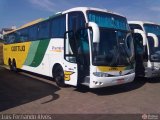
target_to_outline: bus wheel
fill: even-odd
[[[12,62],[10,58],[8,60],[9,69],[12,71],[13,71],[12,64]]]
[[[53,70],[53,77],[56,82],[56,84],[60,87],[65,87],[64,78],[64,73],[63,69],[60,65],[56,65]]]
[[[14,72],[18,72],[18,69],[17,68],[15,59],[13,59],[12,64],[12,69]]]

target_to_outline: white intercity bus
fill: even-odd
[[[140,21],[130,21],[128,22],[131,29],[132,30],[134,31],[134,37],[135,51],[136,65],[136,73],[135,71],[137,78],[138,76],[150,78],[156,77],[159,77],[160,75],[160,25],[156,24],[156,23]]]
[[[115,13],[106,10],[94,8],[82,7],[76,7],[68,10],[57,14],[46,19],[36,22],[31,23],[6,34],[5,36],[4,55],[4,64],[9,65],[11,70],[16,71],[20,69],[36,73],[54,78],[56,82],[59,86],[63,86],[66,84],[76,86],[82,84],[88,86],[91,88],[97,88],[127,83],[133,81],[135,76],[135,61],[134,48],[132,36],[129,26],[125,17]]]

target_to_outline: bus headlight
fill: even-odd
[[[158,66],[154,66],[155,71],[156,70],[159,70],[160,68]]]
[[[108,77],[108,74],[107,73],[99,72],[93,72],[93,74],[97,77]]]

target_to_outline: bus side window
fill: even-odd
[[[136,33],[134,35],[134,40],[135,50],[136,54],[143,54],[143,39],[141,35],[142,34]]]
[[[83,29],[79,29],[76,33],[76,37],[77,43],[76,41],[77,45],[77,53],[79,57],[78,56],[79,62],[79,63],[87,65],[89,65],[90,60],[89,53],[89,47],[88,32],[89,28],[85,28]]]
[[[3,39],[1,40],[4,41],[4,44],[7,44],[8,35],[4,35]]]
[[[65,43],[64,48],[64,58],[68,61],[74,63],[76,63],[77,49],[75,38],[75,35],[73,31],[69,31],[65,33],[64,40],[64,45]]]
[[[88,35],[88,31],[87,30],[89,29],[81,29],[77,31],[76,36],[77,40],[76,38],[77,41],[78,51],[79,54],[85,53],[83,54],[89,54],[89,44]]]
[[[66,30],[66,15],[62,15],[62,16],[55,18],[54,17],[51,21],[51,37],[54,38],[63,38],[64,36],[64,34]]]
[[[49,22],[48,21],[44,21],[46,22],[39,23],[38,30],[38,39],[45,39],[49,38]]]
[[[7,43],[10,44],[15,42],[15,38],[14,33],[12,33],[8,35],[8,38]]]
[[[72,30],[75,32],[76,31],[80,28],[85,27],[85,18],[82,12],[73,12],[69,13],[68,17],[69,15],[68,23],[68,27],[69,31]]]
[[[142,30],[143,30],[141,26],[137,24],[129,24],[131,30],[137,29]]]
[[[29,28],[29,40],[31,40],[32,41],[37,39],[37,34],[38,26],[36,25]]]
[[[26,28],[21,30],[20,31],[20,42],[24,42],[29,40],[29,38],[28,29]]]
[[[9,44],[9,35],[8,34],[4,36],[5,44]]]

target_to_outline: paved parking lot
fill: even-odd
[[[1,67],[0,68],[0,112],[5,114],[10,113],[21,113],[25,114],[25,113],[29,114],[38,113],[49,113],[53,114],[58,113],[62,114],[69,113],[80,113],[91,114],[95,113],[100,114],[98,113],[113,114],[122,114],[127,113],[131,114],[138,113],[142,114],[145,113],[153,113],[155,114],[160,113],[160,80],[154,79],[156,80],[136,80],[131,83],[123,85],[110,87],[99,89],[88,89],[87,87],[83,87],[79,89],[75,88],[76,87],[58,88],[56,85],[51,79],[28,74],[29,73],[15,73]]]

